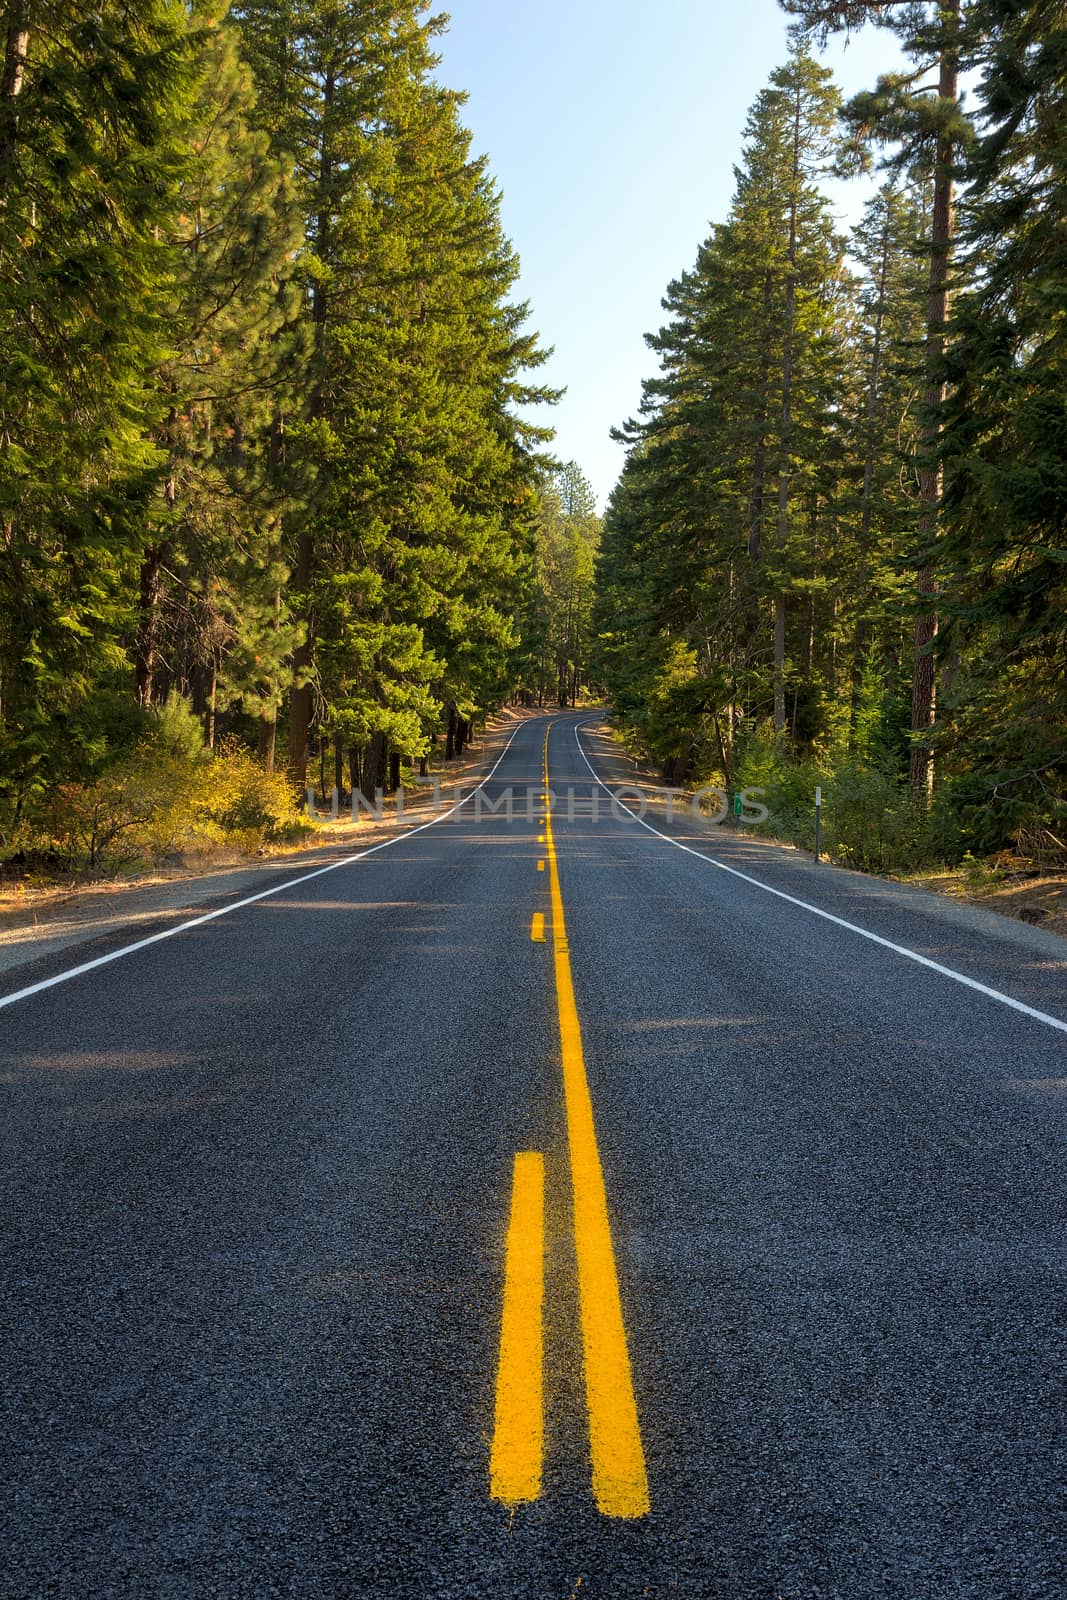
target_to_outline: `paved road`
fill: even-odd
[[[667,839],[622,816],[567,816],[567,788],[584,804],[619,772],[592,726],[566,715],[523,722],[484,793],[498,803],[510,787],[517,815],[459,813],[379,851],[1,1007],[4,1371],[0,1594],[8,1597],[243,1597],[581,1600],[680,1595],[718,1600],[1062,1600],[1067,1564],[1067,1431],[1064,1427],[1067,1033],[1047,1019],[1067,1017],[1067,949],[1052,937],[811,863],[685,818],[648,817]],[[590,1471],[589,1370],[606,1356],[589,1329],[616,1290],[625,1328],[606,1429],[633,1398],[650,1509],[599,1510]],[[520,1416],[534,1378],[498,1383],[505,1281],[517,1292],[518,1344],[543,1382],[543,1452]],[[536,1453],[534,1498],[508,1504],[490,1470],[507,1396],[518,1397],[520,1449]],[[515,1154],[533,1156],[545,1223],[510,1228]],[[7,975],[3,995],[118,949],[115,937]],[[562,984],[572,981],[581,1037],[568,1039]],[[532,1262],[543,1290],[543,1328],[532,1340]],[[552,821],[540,822],[548,722]],[[601,1180],[610,1239],[593,1239]],[[578,1127],[585,1084],[596,1130]]]

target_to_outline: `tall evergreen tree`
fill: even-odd
[[[957,302],[950,328],[946,422],[942,451],[946,477],[943,559],[946,576],[946,662],[951,669],[946,698],[953,766],[982,823],[981,843],[992,844],[1029,827],[1062,842],[1067,800],[1067,316],[1067,144],[1062,113],[1067,84],[1067,9],[1060,0],[980,0],[973,19],[984,72],[978,93],[980,136],[970,164],[971,182],[963,197],[961,238],[971,269],[970,286]]]
[[[131,619],[146,508],[163,461],[151,427],[160,410],[154,379],[170,340],[166,317],[176,263],[167,233],[187,161],[182,137],[195,87],[197,16],[177,0],[134,0],[91,7],[62,3],[32,9],[13,0],[2,14],[5,52],[0,82],[0,542],[0,767],[4,784],[21,791],[73,756],[62,747],[78,737],[80,710],[102,684],[116,681],[125,663],[121,636]]]
[[[867,202],[862,218],[851,234],[851,257],[858,272],[854,320],[849,332],[850,426],[846,448],[852,467],[843,507],[851,543],[845,557],[855,565],[855,583],[847,616],[851,662],[849,737],[854,752],[876,737],[890,756],[893,752],[893,732],[883,724],[887,710],[897,722],[896,708],[906,688],[910,704],[912,663],[901,656],[902,631],[908,603],[902,564],[913,546],[917,491],[915,464],[922,379],[925,304],[921,244],[926,232],[922,190],[890,180]]]
[[[432,42],[440,22],[420,23],[422,6],[243,5],[239,12],[278,148],[291,152],[307,218],[308,246],[304,261],[314,342],[303,418],[288,434],[313,468],[317,497],[296,536],[295,579],[306,610],[306,639],[295,654],[290,726],[290,768],[303,781],[313,721],[362,753],[362,786],[372,791],[383,777],[388,744],[410,756],[422,753],[442,701],[465,723],[477,704],[503,688],[524,508],[532,498],[531,440],[511,408],[539,394],[524,385],[520,371],[542,359],[522,325],[525,309],[506,303],[518,266],[499,229],[496,194],[457,117],[462,98],[434,84]]]
[[[944,395],[942,377],[954,232],[953,187],[957,168],[968,137],[968,123],[962,112],[959,85],[960,53],[963,40],[963,0],[779,0],[785,10],[797,18],[799,32],[824,38],[832,31],[856,27],[868,21],[895,29],[914,65],[910,72],[881,77],[874,91],[856,96],[847,109],[858,155],[872,142],[893,146],[895,167],[928,170],[932,178],[932,199],[927,243],[928,287],[923,420],[918,465],[919,500],[916,549],[916,617],[913,662],[911,784],[916,793],[929,795],[934,783],[934,747],[931,736],[936,716],[936,674],[935,667],[938,510],[941,488],[938,455],[940,408]]]
[[[787,683],[792,682],[794,727],[800,702],[798,664],[806,649],[805,611],[819,577],[815,571],[825,490],[811,464],[833,455],[826,443],[835,428],[834,395],[841,368],[835,305],[848,286],[841,268],[842,242],[836,235],[816,178],[827,157],[837,98],[826,73],[798,50],[758,99],[746,127],[746,150],[730,215],[702,247],[694,270],[671,286],[664,304],[672,319],[649,343],[661,358],[662,374],[645,386],[644,420],[621,433],[631,447],[624,515],[629,526],[641,528],[639,547],[648,568],[647,596],[660,636],[676,644],[655,654],[668,702],[698,708],[698,741],[713,745],[730,768],[737,718],[769,710],[780,736],[786,730]],[[673,770],[694,758],[694,737],[683,731],[686,717],[664,714],[662,757]],[[614,528],[605,541],[605,559],[615,547]]]
[[[560,705],[576,704],[579,688],[588,678],[592,625],[591,618],[595,562],[600,536],[600,519],[596,512],[594,492],[575,461],[558,468],[541,488],[536,527],[534,581],[530,584],[528,608],[524,620],[525,652],[523,684],[542,704],[553,696]]]
[[[772,87],[783,99],[775,108],[774,123],[786,112],[783,209],[786,223],[781,316],[781,372],[778,432],[777,493],[775,548],[778,560],[785,558],[790,542],[790,488],[793,464],[794,359],[803,329],[805,289],[811,299],[823,293],[827,282],[826,261],[808,263],[806,276],[802,259],[805,233],[817,235],[826,213],[817,181],[830,156],[837,95],[830,87],[831,73],[821,68],[804,51],[794,50],[788,67],[772,74]],[[775,598],[774,639],[774,726],[779,735],[785,731],[786,617],[785,582],[780,580]],[[776,179],[781,180],[780,155],[774,150],[774,163],[765,174],[769,194]],[[756,168],[751,172],[757,186],[764,175]],[[768,145],[773,137],[770,125],[764,137]]]
[[[276,600],[285,578],[278,551],[279,486],[270,470],[270,424],[299,343],[294,329],[299,297],[291,275],[300,240],[282,171],[268,152],[266,135],[250,127],[255,91],[232,28],[213,19],[203,31],[197,97],[185,134],[190,153],[169,235],[176,265],[169,319],[173,348],[160,372],[161,420],[157,437],[166,459],[160,491],[150,513],[148,539],[140,573],[140,613],[135,655],[138,698],[147,707],[175,689],[191,698],[212,742],[216,700],[241,700],[248,712],[274,711],[293,638]]]

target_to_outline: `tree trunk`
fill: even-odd
[[[273,709],[270,714],[260,719],[258,738],[258,750],[260,759],[267,773],[273,773],[275,764],[277,723],[277,712]]]
[[[784,563],[788,542],[788,512],[791,460],[791,389],[795,317],[798,194],[800,175],[800,133],[801,93],[798,85],[795,101],[789,228],[788,261],[784,312],[777,510],[776,525],[776,552],[780,563]],[[780,577],[774,604],[774,729],[781,736],[785,730],[786,598]]]
[[[24,83],[29,37],[27,0],[12,0],[7,7],[8,17],[2,74],[0,78],[0,201],[5,199],[16,155],[19,123],[14,104],[21,94]]]
[[[291,697],[289,765],[297,788],[305,788],[313,705],[311,684],[301,681],[310,674],[314,651],[314,616],[311,590],[315,563],[314,542],[306,528],[299,534],[296,571],[294,577],[295,587],[305,600],[305,639],[293,652],[293,688]],[[329,242],[329,215],[326,198],[332,178],[330,114],[334,100],[335,76],[332,67],[325,72],[322,89],[322,117],[317,188],[322,200],[313,235],[315,252],[323,260],[327,258]],[[310,405],[311,418],[320,418],[326,410],[325,389],[326,341],[328,306],[325,282],[316,278],[312,290],[311,316],[314,339],[315,380]]]
[[[813,583],[808,602],[808,620],[804,669],[806,681],[810,682],[813,676],[817,619],[816,591]],[[816,491],[811,495],[808,528],[809,547],[812,565],[812,578],[817,581],[819,572],[819,514],[818,495]]]
[[[343,793],[343,779],[344,775],[343,764],[343,743],[340,733],[335,733],[333,741],[334,753],[334,785],[340,797]]]
[[[361,780],[361,791],[372,805],[375,800],[376,789],[385,789],[386,736],[380,732],[375,732],[370,737],[363,753]]]
[[[882,343],[888,275],[890,226],[888,213],[885,219],[874,326],[874,337],[868,385],[864,461],[859,538],[859,560],[858,587],[860,598],[860,611],[854,628],[849,721],[849,748],[855,750],[867,631],[867,621],[863,608],[868,599],[870,533],[873,508],[873,472],[875,449],[875,430],[882,360]]]
[[[756,574],[762,561],[762,540],[766,489],[767,421],[771,364],[772,292],[771,274],[764,276],[762,327],[758,396],[753,422],[754,438],[751,478],[745,518],[748,555],[753,569],[748,590],[744,597],[745,635],[745,663],[751,667],[757,658],[757,641],[760,631],[761,598]]]
[[[275,704],[261,720],[259,736],[259,752],[266,771],[270,773],[274,772],[278,711]],[[280,423],[276,414],[272,420],[269,451],[272,474],[276,465],[276,453],[280,436]],[[277,633],[280,627],[281,605],[281,592],[278,588],[274,590],[272,632]]]
[[[401,775],[401,756],[400,752],[392,751],[389,757],[389,793],[396,793],[400,787]]]
[[[690,768],[693,743],[691,736],[686,741],[681,751],[667,758],[662,765],[661,774],[663,783],[669,787],[680,787],[684,784]]]
[[[455,746],[457,718],[456,708],[454,702],[449,702],[446,735],[445,760],[450,761],[454,758],[456,751]]]
[[[160,627],[159,612],[163,586],[163,571],[165,563],[170,557],[170,543],[164,542],[147,550],[143,559],[140,578],[138,639],[135,651],[135,669],[138,700],[146,708],[159,700],[155,677],[158,656]],[[170,466],[164,485],[164,498],[169,516],[174,512],[177,491],[173,455],[173,441],[177,413],[172,409],[167,419],[165,439],[171,450]]]
[[[139,703],[146,708],[156,704],[156,671],[159,651],[160,625],[159,609],[163,585],[163,569],[168,553],[168,546],[164,544],[149,547],[146,551],[141,566],[140,576],[138,628],[134,652],[136,693]]]
[[[310,756],[310,733],[313,704],[311,683],[305,680],[310,672],[313,653],[313,636],[314,626],[310,595],[314,555],[313,542],[309,533],[301,532],[298,541],[297,564],[294,579],[295,588],[305,597],[305,637],[293,650],[292,661],[293,680],[290,701],[289,758],[288,764],[296,787],[301,794],[306,786],[308,764]]]
[[[748,553],[752,563],[758,565],[761,559],[766,465],[766,428],[770,375],[770,345],[772,282],[769,272],[764,278],[763,311],[761,323],[764,333],[760,354],[759,397],[754,418],[755,434],[750,490],[746,512],[746,522]]]
[[[936,539],[941,482],[937,454],[940,438],[940,409],[945,395],[941,375],[949,297],[948,284],[953,231],[953,188],[952,165],[956,154],[952,138],[944,133],[937,142],[930,257],[926,363],[928,375],[919,482],[919,542],[927,551]],[[917,592],[921,609],[915,626],[912,689],[912,745],[909,776],[913,793],[930,796],[934,781],[933,748],[927,737],[936,715],[936,677],[933,647],[939,629],[933,603],[938,590],[934,560],[925,554],[917,575]],[[943,0],[944,26],[949,34],[940,53],[939,99],[955,104],[958,99],[958,42],[961,0]]]
[[[714,723],[722,767],[725,788],[731,788],[733,783],[733,740],[732,717],[727,717],[727,724],[724,728],[722,719],[717,713],[714,718]],[[727,708],[729,712],[733,708]]]

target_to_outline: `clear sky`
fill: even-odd
[[[655,367],[642,335],[661,326],[660,301],[670,280],[692,264],[710,223],[726,217],[747,110],[772,71],[787,56],[786,19],[774,0],[467,0],[443,0],[452,23],[440,46],[439,80],[470,95],[464,116],[477,152],[486,154],[503,195],[502,219],[522,261],[521,297],[531,301],[531,323],[556,353],[540,376],[569,392],[553,412],[558,457],[577,460],[603,503],[621,469],[622,453],[607,431],[637,410],[641,382]],[[832,40],[824,58],[847,93],[866,86],[900,59],[892,36],[868,27],[849,41]],[[863,187],[836,185],[835,203],[854,218]]]

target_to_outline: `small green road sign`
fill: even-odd
[[[733,814],[736,818],[740,818],[742,814],[742,797],[741,793],[735,793],[733,799]]]

